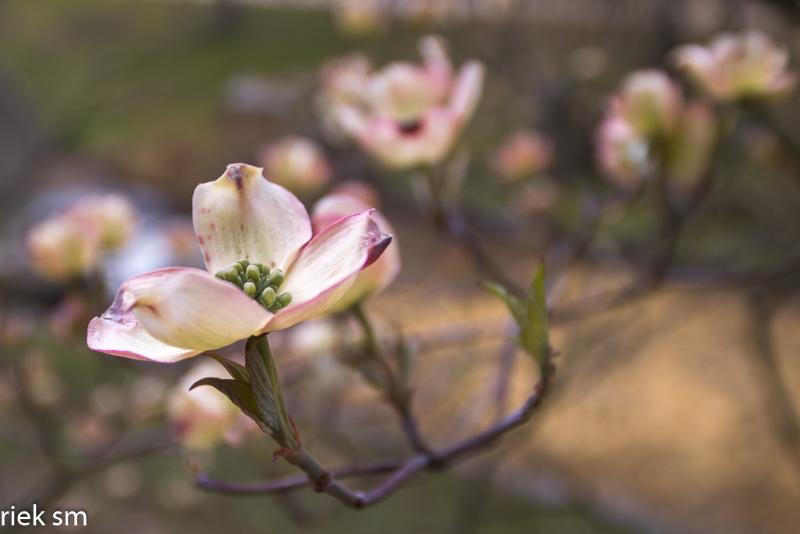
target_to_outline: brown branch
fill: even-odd
[[[555,369],[551,367],[543,373],[539,383],[530,397],[516,410],[483,432],[438,451],[417,454],[400,463],[386,462],[336,469],[328,471],[320,466],[303,450],[295,451],[295,457],[287,459],[308,474],[306,478],[296,476],[259,483],[237,484],[216,480],[204,474],[197,474],[196,485],[206,491],[228,495],[260,495],[286,491],[314,485],[315,490],[326,493],[351,507],[359,509],[373,505],[386,499],[422,470],[440,470],[465,459],[496,443],[505,434],[522,425],[531,418],[545,397]],[[336,479],[382,473],[391,472],[385,480],[367,492],[351,491]]]

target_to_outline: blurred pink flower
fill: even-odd
[[[194,230],[208,270],[176,267],[161,269],[137,276],[122,284],[111,307],[100,317],[93,318],[88,327],[87,342],[91,349],[113,355],[164,362],[173,362],[228,345],[247,337],[285,328],[326,311],[346,293],[360,271],[373,263],[390,243],[391,237],[381,232],[368,210],[337,220],[312,237],[311,222],[303,204],[287,190],[266,180],[258,167],[233,163],[218,180],[197,185],[192,199]]]
[[[42,221],[31,229],[27,236],[27,245],[30,263],[34,269],[46,278],[57,281],[64,281],[74,277],[88,274],[96,270],[104,254],[121,248],[130,238],[136,226],[136,216],[133,208],[128,200],[118,194],[91,195],[79,201],[64,212]]]
[[[317,145],[309,139],[300,137],[289,137],[265,148],[262,156],[262,160],[266,174],[272,182],[282,186],[299,195],[309,195],[317,193],[330,181],[331,173],[330,166],[325,156]]]
[[[175,388],[169,393],[167,411],[170,423],[180,443],[186,448],[196,450],[208,450],[224,442],[233,445],[238,445],[249,432],[257,432],[259,427],[223,394],[213,388],[202,387],[189,390],[194,383],[206,377],[229,378],[222,367],[215,362],[203,361],[193,366],[179,381]]]
[[[651,165],[649,157],[649,146],[647,140],[635,131],[633,127],[617,114],[612,112],[606,116],[599,128],[596,141],[598,158],[598,163],[605,174],[614,184],[623,189],[633,189],[639,186]]]
[[[554,148],[549,139],[536,132],[528,130],[520,130],[507,137],[496,152],[494,160],[494,167],[501,176],[508,181],[515,181],[538,174],[548,167],[553,157]]]
[[[784,95],[793,89],[797,80],[796,74],[787,70],[789,58],[788,51],[774,43],[770,37],[758,31],[748,31],[740,34],[726,33],[717,36],[708,46],[688,45],[679,47],[673,54],[677,66],[685,71],[710,95],[721,100],[730,100],[744,98],[772,98]]]
[[[393,240],[378,260],[358,274],[355,281],[346,294],[331,307],[331,311],[342,311],[359,302],[374,292],[382,291],[393,282],[401,268],[400,250],[397,241]],[[377,197],[376,193],[365,195],[366,185],[358,182],[347,182],[317,202],[312,211],[312,223],[315,233],[320,233],[328,226],[345,217],[373,208],[367,199],[371,197]],[[381,213],[374,211],[372,217],[384,233],[395,234],[394,230],[388,221]]]
[[[366,105],[367,101],[365,88],[369,78],[370,64],[366,57],[360,54],[351,54],[337,59],[325,65],[322,69],[320,79],[321,89],[316,98],[316,105],[321,116],[323,125],[328,133],[335,139],[346,137],[337,117],[338,109],[344,106],[351,106],[360,107]]]
[[[424,60],[422,65],[398,62],[389,65],[379,71],[369,74],[355,103],[335,106],[333,112],[339,127],[367,152],[388,167],[405,169],[421,165],[433,165],[442,160],[449,152],[461,131],[474,112],[482,89],[484,73],[482,64],[469,61],[455,77],[448,57],[440,41],[432,36],[420,40],[420,50]]]

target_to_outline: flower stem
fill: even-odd
[[[255,347],[257,351],[264,363],[272,390],[277,406],[278,417],[281,428],[279,434],[282,442],[281,445],[292,449],[300,448],[300,444],[289,418],[276,366],[268,342],[267,335],[263,335],[255,339]]]

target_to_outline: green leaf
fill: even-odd
[[[486,289],[503,301],[506,305],[517,323],[521,327],[527,320],[527,315],[520,299],[510,293],[502,286],[493,282],[486,282],[485,285]]]
[[[279,409],[277,401],[273,392],[273,386],[269,378],[268,371],[265,363],[255,345],[255,340],[248,340],[245,354],[245,358],[246,368],[249,374],[251,381],[251,386],[258,412],[266,423],[276,433],[282,432],[279,416]]]
[[[219,363],[224,367],[234,380],[241,381],[250,384],[250,375],[248,371],[245,367],[222,356],[216,353],[206,352],[205,355],[213,359]]]
[[[268,422],[262,418],[258,409],[255,398],[251,389],[250,384],[242,381],[231,379],[225,379],[213,377],[206,377],[194,383],[189,390],[202,386],[210,386],[221,392],[249,417],[254,420],[265,433],[272,433],[272,429]]]
[[[519,335],[516,339],[517,344],[535,359],[543,370],[549,367],[550,355],[549,335],[546,296],[544,281],[545,277],[545,270],[543,264],[536,271],[527,297],[524,301],[511,294],[503,287],[495,283],[486,283],[486,288],[505,303],[519,328]]]

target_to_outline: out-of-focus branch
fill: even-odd
[[[767,294],[761,291],[752,291],[747,306],[751,316],[749,323],[750,335],[752,342],[751,361],[754,366],[753,376],[761,388],[767,408],[764,412],[774,428],[775,434],[794,466],[798,475],[800,475],[800,415],[796,412],[789,389],[780,367],[780,363],[773,336],[770,330],[775,309]]]
[[[399,377],[400,373],[391,366],[377,337],[373,326],[361,304],[356,304],[352,309],[353,314],[362,330],[364,337],[364,350],[370,360],[378,364],[384,377],[381,387],[386,398],[398,415],[404,432],[413,450],[417,452],[430,452],[429,448],[421,434],[418,423],[412,412],[411,404],[412,396],[409,386]]]
[[[87,457],[78,465],[67,468],[51,475],[37,485],[38,487],[27,495],[15,501],[21,509],[29,507],[35,503],[39,506],[46,506],[60,498],[76,485],[95,475],[115,465],[148,457],[166,451],[175,444],[168,436],[161,435],[155,436],[148,434],[136,440],[134,444],[115,451],[98,452]]]

